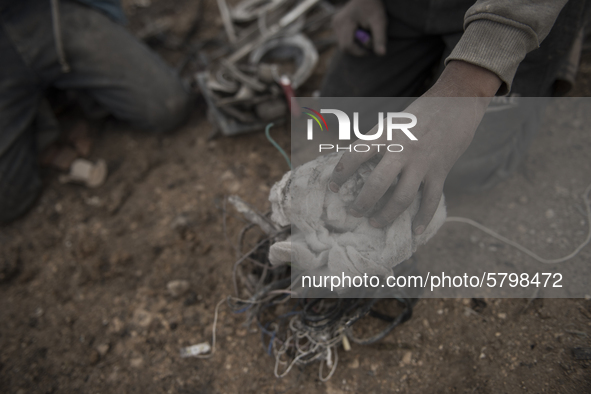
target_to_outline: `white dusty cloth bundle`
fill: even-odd
[[[331,192],[327,187],[333,170],[342,154],[334,154],[320,157],[287,173],[271,188],[269,200],[272,204],[272,221],[281,226],[292,225],[292,234],[287,240],[277,242],[270,247],[269,257],[271,264],[278,265],[291,262],[292,266],[301,270],[329,275],[373,275],[384,276],[391,275],[393,267],[411,257],[419,245],[423,244],[431,238],[443,224],[446,218],[446,208],[443,196],[433,218],[423,234],[416,236],[412,231],[412,221],[419,209],[421,198],[420,191],[411,205],[390,225],[381,229],[372,227],[367,217],[356,218],[348,213],[347,209],[353,202],[376,164],[371,161],[364,163],[358,170],[340,189],[338,193]],[[374,208],[374,213],[390,198],[394,184]]]

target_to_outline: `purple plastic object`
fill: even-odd
[[[356,29],[356,30],[354,35],[356,40],[360,43],[365,46],[369,45],[371,41],[371,35],[369,31],[360,28]]]

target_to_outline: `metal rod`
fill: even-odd
[[[285,15],[275,24],[268,28],[266,32],[253,41],[246,44],[229,56],[227,60],[231,63],[234,63],[240,60],[258,46],[284,29],[315,5],[322,0],[305,0]]]
[[[227,4],[225,0],[217,0],[217,2],[226,33],[231,44],[234,44],[237,40],[236,32],[235,32],[229,9]]]

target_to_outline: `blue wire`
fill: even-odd
[[[282,154],[286,161],[290,169],[292,169],[292,165],[290,160],[288,156],[284,150],[279,146],[275,140],[271,137],[269,132],[271,127],[274,126],[274,123],[270,123],[266,126],[265,133],[265,134],[267,138],[280,153]]]
[[[274,330],[271,338],[269,342],[269,344],[267,350],[268,355],[272,355],[272,348],[273,342],[276,336],[276,332]]]
[[[240,309],[232,311],[235,313],[238,314],[246,312],[246,311],[252,307],[252,304],[250,304]]]

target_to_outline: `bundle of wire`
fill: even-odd
[[[247,326],[256,325],[261,333],[263,345],[269,355],[276,357],[274,372],[277,377],[285,377],[295,366],[319,362],[319,378],[323,381],[329,380],[336,370],[338,363],[338,351],[341,346],[346,350],[350,350],[350,341],[364,345],[371,344],[381,340],[396,327],[410,318],[415,300],[406,298],[378,299],[330,299],[292,298],[290,289],[291,279],[291,271],[288,265],[272,267],[267,257],[270,245],[277,234],[262,239],[236,262],[234,272],[234,283],[237,294],[239,281],[243,286],[240,292],[243,298],[229,298],[229,304],[235,313],[245,313]],[[375,325],[381,325],[377,332],[362,337],[356,335],[356,326],[366,327],[368,322],[375,332]],[[255,226],[250,224],[240,233],[239,250],[241,250],[246,233]],[[397,313],[384,313],[383,308],[396,309]],[[284,234],[290,229],[283,229]]]

